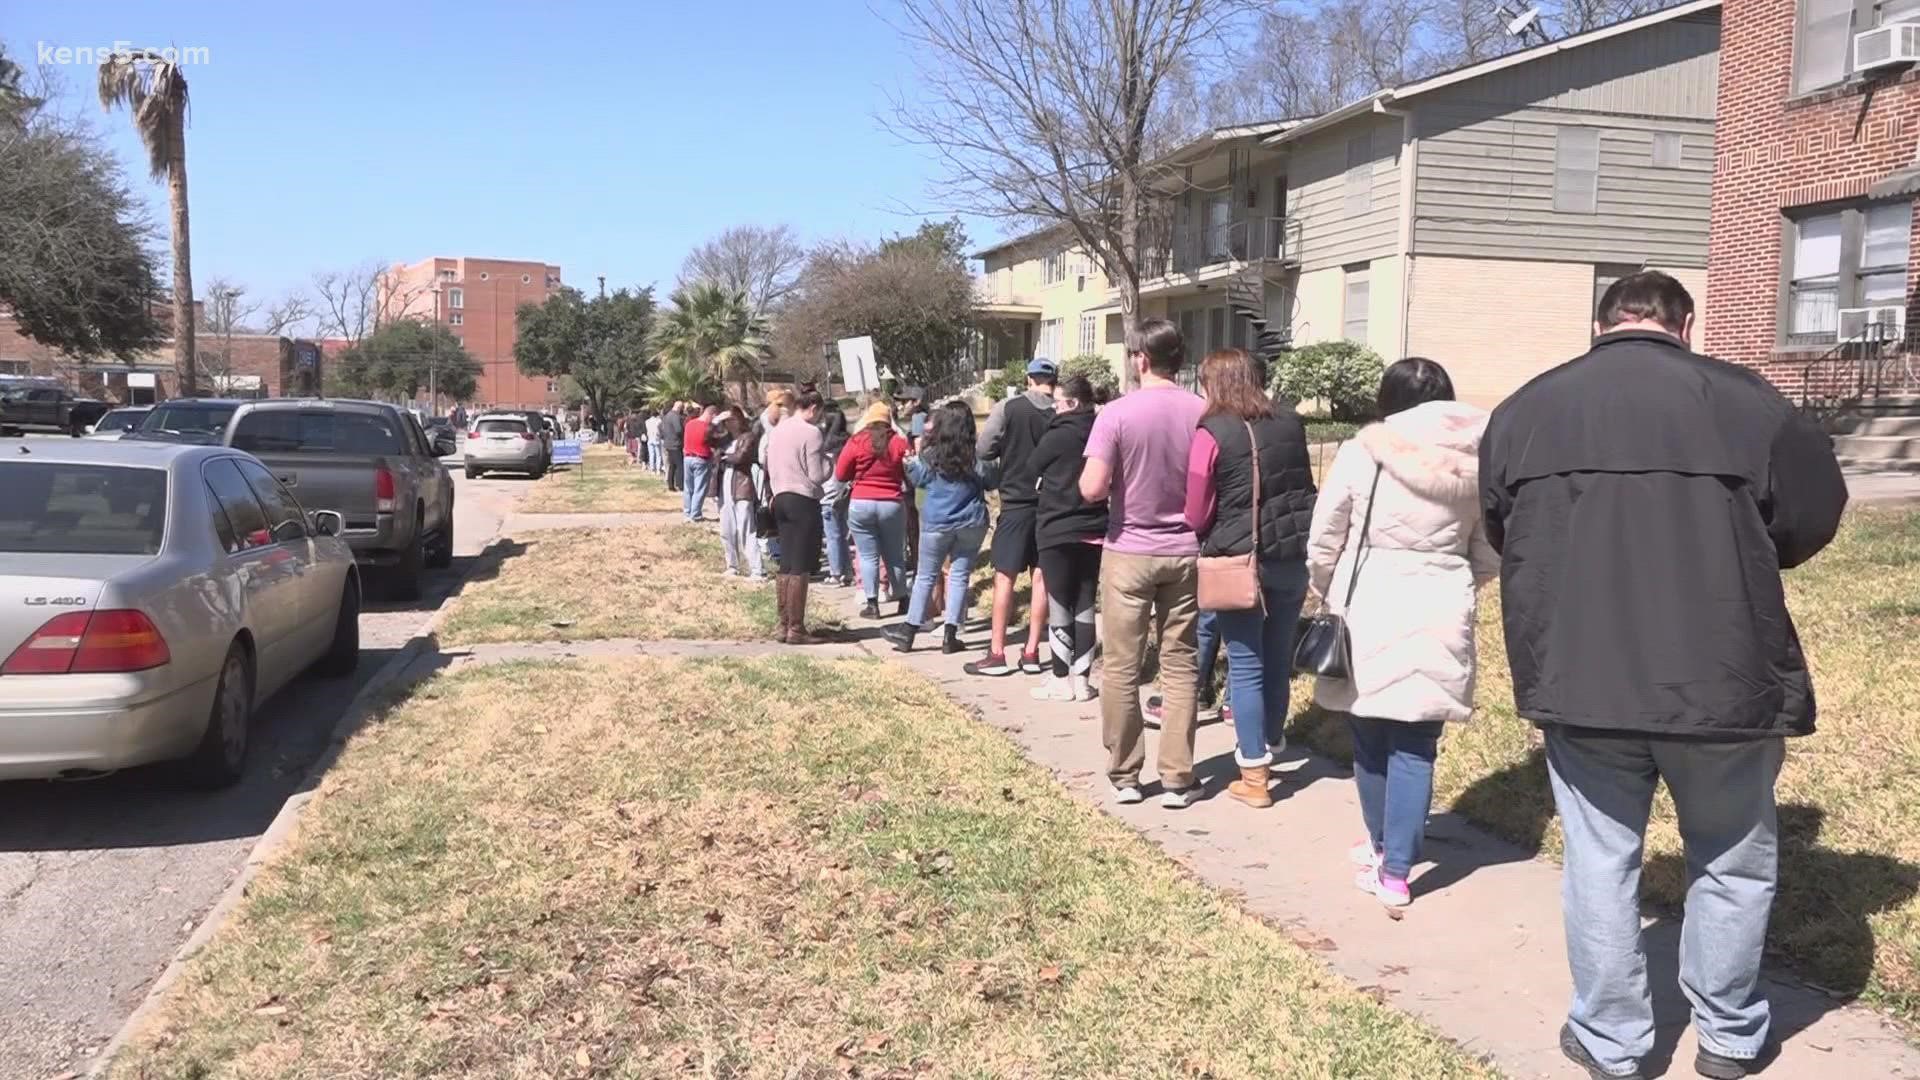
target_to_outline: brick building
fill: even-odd
[[[393,268],[381,281],[381,319],[412,318],[445,324],[482,366],[476,399],[477,403],[535,408],[548,406],[552,398],[548,378],[522,375],[515,364],[513,349],[517,331],[515,313],[521,303],[541,303],[562,284],[560,266],[527,261],[436,257]]]
[[[1700,346],[1708,353],[1759,368],[1789,395],[1874,394],[1898,388],[1904,368],[1886,360],[1905,349],[1905,337],[1887,346],[1865,345],[1841,330],[1843,310],[1878,307],[1912,310],[1916,222],[1911,200],[1920,187],[1920,74],[1909,64],[1853,71],[1854,37],[1885,23],[1920,16],[1910,5],[1846,0],[1724,0],[1707,294],[1712,317]]]
[[[0,375],[56,377],[74,391],[118,403],[148,403],[178,396],[178,378],[173,365],[171,340],[162,340],[151,352],[126,363],[109,358],[82,360],[33,341],[20,331],[12,315],[0,309]],[[199,363],[199,393],[210,396],[259,397],[295,396],[316,391],[301,377],[303,350],[317,350],[322,364],[347,346],[343,339],[306,340],[251,333],[219,334],[202,327],[195,336]],[[170,324],[170,309],[156,309],[164,331]]]

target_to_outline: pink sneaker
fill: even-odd
[[[1370,893],[1388,908],[1403,908],[1411,904],[1410,890],[1406,879],[1388,876],[1378,869],[1371,868],[1360,871],[1355,878],[1355,886],[1362,891]]]

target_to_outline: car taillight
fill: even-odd
[[[375,473],[375,485],[376,511],[382,513],[390,513],[394,511],[396,496],[394,477],[391,471],[384,466],[377,469]]]
[[[478,429],[467,431],[467,437],[471,440],[478,440],[481,434]]]
[[[90,612],[69,612],[52,618],[18,647],[0,667],[0,675],[134,672],[161,666],[170,662],[170,651],[154,623],[138,610],[101,610]]]
[[[524,431],[522,434],[523,441],[536,441],[538,436],[533,432],[529,431]]]

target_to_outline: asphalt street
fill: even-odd
[[[518,478],[467,480],[455,467],[455,563],[451,570],[430,572],[423,600],[408,604],[369,602],[361,617],[362,655],[355,675],[342,679],[301,678],[258,708],[248,778],[230,790],[209,794],[180,789],[161,769],[141,769],[83,782],[0,782],[0,1076],[42,1080],[85,1067],[88,1057],[108,1040],[244,863],[247,853],[320,754],[331,730],[353,697],[447,597],[529,483]]]

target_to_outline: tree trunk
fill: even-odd
[[[173,273],[173,313],[174,359],[180,382],[180,396],[194,396],[197,392],[197,380],[191,270],[188,195],[184,146],[184,113],[174,118],[174,145],[180,148],[178,155],[168,168],[168,177]]]
[[[1118,289],[1125,336],[1130,340],[1137,327],[1140,298],[1140,192],[1137,179],[1129,174],[1123,174],[1120,213],[1121,272]],[[1123,356],[1121,368],[1121,389],[1123,393],[1138,387],[1138,376],[1130,356]]]

